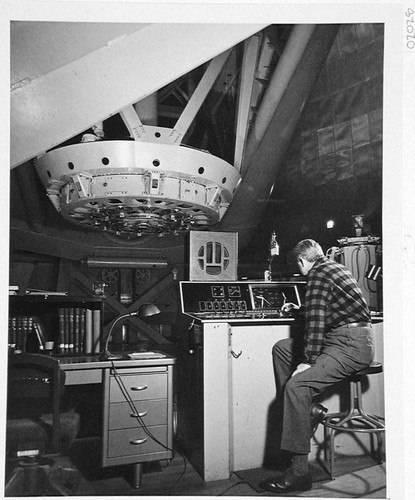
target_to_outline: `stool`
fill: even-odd
[[[361,381],[363,376],[379,373],[383,372],[383,367],[381,363],[377,362],[373,362],[370,366],[353,374],[349,377],[350,395],[350,405],[348,411],[328,414],[322,422],[324,429],[324,456],[325,460],[330,462],[330,466],[329,471],[331,479],[334,479],[333,471],[334,469],[334,439],[336,432],[365,433],[369,433],[376,434],[378,446],[378,457],[379,463],[383,462],[381,453],[382,447],[381,433],[385,432],[384,418],[379,416],[365,413],[362,403],[362,398]],[[330,432],[329,447],[329,459],[327,452],[328,435]]]

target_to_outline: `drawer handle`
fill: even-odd
[[[139,417],[143,417],[147,415],[147,411],[143,411],[145,412],[131,413],[130,416],[134,418]]]
[[[142,391],[147,389],[148,387],[148,385],[144,385],[142,386],[133,386],[130,388],[132,392],[133,391]]]
[[[136,439],[130,440],[130,444],[133,445],[139,445],[144,444],[147,440],[147,438],[139,438],[141,439]]]

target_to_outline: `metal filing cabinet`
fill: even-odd
[[[133,464],[133,485],[138,488],[141,484],[142,466],[144,462],[172,459],[173,423],[173,409],[172,358],[167,358],[163,360],[157,360],[159,366],[150,366],[125,368],[109,369],[105,371],[104,382],[104,405],[102,466],[111,466],[127,464]],[[136,418],[135,413],[139,415],[143,424]]]

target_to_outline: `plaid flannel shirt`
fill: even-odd
[[[325,333],[334,328],[353,322],[370,322],[370,312],[357,283],[350,272],[345,266],[325,257],[320,257],[308,273],[304,307],[305,325],[304,363],[314,364],[322,349]]]

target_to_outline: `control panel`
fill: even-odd
[[[259,320],[268,319],[285,321],[294,319],[293,312],[283,311],[283,304],[292,303],[301,308],[305,287],[305,282],[291,281],[268,282],[260,281],[214,282],[199,282],[181,281],[180,290],[182,313],[201,320]]]

